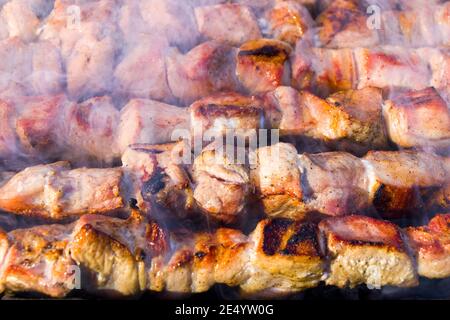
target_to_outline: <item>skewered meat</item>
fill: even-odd
[[[292,293],[316,286],[322,281],[342,287],[352,286],[364,283],[373,288],[388,285],[405,287],[418,285],[417,271],[408,237],[404,237],[398,227],[388,222],[360,216],[326,219],[318,225],[284,219],[262,220],[248,237],[236,230],[223,228],[211,233],[200,233],[181,236],[171,235],[173,248],[167,246],[170,237],[156,224],[145,220],[135,211],[127,221],[108,217],[86,215],[73,224],[65,226],[42,226],[0,234],[0,288],[14,290],[32,290],[55,296],[64,296],[73,286],[73,266],[79,266],[84,280],[81,287],[95,293],[133,296],[145,290],[180,292],[205,292],[216,282],[239,287],[247,294],[259,295]],[[427,228],[440,242],[446,243],[448,236],[447,215],[434,217]],[[429,272],[436,272],[432,277],[446,276],[440,272],[443,259],[448,259],[448,250],[438,256],[428,256]],[[413,244],[411,248],[418,254],[424,251]],[[54,278],[59,282],[55,287]],[[28,281],[30,275],[34,281]],[[68,268],[71,272],[63,273]]]
[[[378,288],[382,286],[389,285],[408,287],[417,285],[418,281],[413,260],[400,231],[394,224],[361,216],[350,216],[322,221],[319,225],[320,230],[324,235],[328,251],[331,257],[330,268],[330,275],[326,280],[327,284],[343,287],[348,285],[352,287],[362,283]]]
[[[172,135],[175,134],[177,129],[184,129],[189,131],[189,114],[183,108],[179,108],[174,106],[151,100],[138,99],[134,99],[129,101],[127,105],[121,110],[120,121],[117,131],[117,143],[122,154],[129,145],[140,143],[147,143],[151,144],[164,143],[173,141]]]
[[[63,226],[59,225],[39,226],[29,229],[20,229],[7,234],[0,232],[0,288],[15,291],[34,291],[55,297],[62,297],[78,285],[87,290],[99,294],[113,296],[130,296],[138,294],[147,287],[145,265],[148,265],[152,257],[164,251],[166,245],[164,233],[156,224],[144,221],[141,217],[133,213],[128,220],[123,220],[86,215],[75,223]]]
[[[361,90],[350,90],[336,93],[330,96],[325,100],[319,98],[306,91],[299,92],[289,87],[280,87],[267,95],[268,102],[271,106],[270,110],[272,121],[271,127],[280,129],[281,135],[305,136],[332,144],[339,149],[350,150],[356,153],[366,153],[370,148],[377,149],[387,148],[387,139],[381,114],[382,98],[381,90],[369,87]]]
[[[364,162],[368,169],[368,175],[372,182],[372,188],[376,189],[374,201],[374,205],[378,210],[388,216],[396,216],[403,213],[405,209],[416,208],[423,206],[423,198],[430,189],[443,187],[448,179],[448,159],[422,152],[405,151],[399,152],[384,152],[370,151],[364,158]]]
[[[300,89],[312,89],[322,95],[327,95],[336,91],[369,87],[388,88],[401,87],[416,90],[421,90],[431,85],[433,76],[429,69],[430,63],[427,58],[420,54],[421,50],[408,49],[397,47],[339,49],[311,48],[300,42],[297,46],[292,61],[292,75],[294,85]]]
[[[20,0],[11,0],[5,4],[1,10],[0,14],[7,30],[8,36],[12,38],[14,37],[18,37],[25,41],[32,41],[36,36],[36,31],[39,25],[40,21],[26,1]]]
[[[256,129],[263,127],[264,111],[263,102],[254,97],[249,97],[234,93],[222,93],[201,99],[193,103],[190,107],[190,120],[191,132],[193,137],[200,136],[203,138],[208,134],[214,137],[223,135],[224,136],[231,130],[241,135],[254,134]]]
[[[89,169],[83,168],[70,170],[69,163],[61,161],[52,164],[30,167],[13,176],[8,182],[1,187],[0,206],[2,210],[24,215],[35,216],[54,219],[61,219],[81,215],[87,213],[106,213],[123,207],[124,201],[121,194],[122,190],[121,182],[122,172],[120,168],[97,169]]]
[[[137,201],[137,206],[143,211],[152,210],[153,216],[157,215],[154,209],[168,208],[171,214],[175,213],[178,218],[183,218],[190,214],[194,209],[194,202],[190,178],[187,169],[187,164],[191,164],[191,149],[184,140],[180,142],[162,145],[137,144],[129,146],[122,156],[122,164],[125,175],[126,183],[131,185],[131,190],[129,193],[134,195]]]
[[[98,163],[109,164],[118,156],[115,144],[115,137],[119,114],[108,97],[98,97],[87,100],[79,105],[70,101],[64,96],[16,97],[2,104],[2,120],[4,124],[2,138],[2,158],[14,165],[13,159],[18,156],[28,158],[30,164],[36,160],[51,159],[56,156],[66,157],[79,164],[88,164],[94,160]]]
[[[142,36],[137,44],[130,44],[127,55],[125,55],[123,59],[117,66],[114,72],[115,82],[115,87],[118,92],[127,97],[137,98],[154,99],[162,101],[171,102],[173,98],[167,82],[166,76],[165,53],[168,48],[168,43],[166,39],[153,37],[150,40],[148,36]]]
[[[370,3],[365,4],[357,1],[340,0],[331,2],[323,12],[316,18],[319,26],[317,45],[332,48],[361,47],[373,47],[383,45],[401,45],[405,47],[438,46],[446,45],[449,21],[445,16],[448,11],[448,4],[428,3],[411,5],[411,1],[404,2],[401,11],[388,1],[365,1],[376,5],[376,7],[369,7]]]
[[[346,153],[333,152],[327,153],[297,155],[295,148],[287,144],[278,144],[256,150],[256,166],[251,170],[252,181],[268,215],[293,218],[305,218],[311,213],[317,212],[328,215],[338,215],[363,212],[373,205],[380,213],[393,216],[405,213],[408,209],[421,207],[427,190],[443,187],[448,179],[448,159],[420,152],[403,151],[395,152],[373,151],[361,159]]]
[[[239,80],[246,90],[252,93],[261,93],[276,89],[278,86],[287,84],[289,75],[289,68],[287,64],[289,56],[292,50],[288,44],[278,40],[262,39],[245,42],[239,49],[237,56],[236,74]]]
[[[47,226],[39,226],[28,229],[21,229],[15,230],[7,234],[0,231],[0,289],[6,289],[14,291],[32,291],[39,292],[54,297],[62,297],[66,295],[73,289],[74,281],[75,264],[73,260],[63,252],[66,250],[72,225],[49,225]]]
[[[396,94],[389,100],[385,101],[383,108],[383,114],[387,124],[391,140],[399,146],[407,148],[413,147],[417,147],[443,149],[448,149],[450,145],[450,112],[447,105],[434,88],[428,88],[423,90]]]
[[[39,42],[26,44],[18,38],[11,38],[0,42],[0,92],[4,98],[8,90],[14,90],[20,87],[20,91],[32,95],[40,95],[57,94],[61,92],[63,88],[63,70],[61,58],[58,50],[48,42],[43,41]],[[17,96],[14,93],[9,96]]]
[[[281,219],[264,220],[258,224],[256,228],[248,239],[252,244],[249,262],[250,276],[241,286],[243,291],[249,293],[259,293],[263,291],[272,291],[272,294],[284,294],[299,291],[316,286],[323,279],[326,265],[323,253],[318,241],[316,226],[312,224],[297,222]]]
[[[409,240],[417,256],[416,257],[418,265],[418,275],[430,278],[444,278],[450,276],[450,239],[449,235],[450,215],[448,214],[435,216],[429,223],[428,226],[418,227],[411,227],[406,229]]]
[[[288,1],[278,1],[271,9],[266,12],[265,16],[268,26],[268,34],[274,38],[288,43],[294,47],[297,41],[305,37],[308,31],[312,29],[314,23],[307,9],[298,2],[290,0]]]
[[[236,159],[234,153],[230,156],[226,150],[215,150],[214,143],[204,149],[200,155],[195,158],[193,165],[193,178],[195,183],[194,198],[199,207],[210,217],[226,223],[231,223],[237,220],[247,201],[251,189],[248,168],[245,164],[245,159]],[[245,153],[245,150],[239,148],[235,151],[239,155]],[[244,160],[244,163],[240,162]]]
[[[229,46],[212,41],[208,41],[194,48],[184,55],[177,48],[171,48],[166,57],[167,75],[169,86],[173,95],[179,99],[184,103],[190,103],[205,96],[222,91],[237,91],[238,84],[235,78],[235,61],[236,49]]]
[[[250,8],[237,4],[221,4],[217,5],[199,7],[195,8],[195,14],[197,21],[199,32],[207,38],[215,41],[229,43],[227,44],[238,46],[247,41],[261,38],[261,33],[255,17]]]
[[[345,0],[333,1],[316,19],[319,28],[318,37],[321,45],[332,48],[337,47],[345,48],[346,47],[370,47],[379,43],[379,39],[378,30],[369,28],[367,21],[368,18],[360,8],[358,2]]]
[[[74,100],[80,100],[97,95],[101,95],[109,92],[112,85],[112,79],[114,67],[114,62],[115,46],[113,40],[107,37],[100,40],[86,36],[77,41],[67,59],[67,90],[70,97]]]

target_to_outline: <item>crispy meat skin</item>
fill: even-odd
[[[429,223],[428,226],[416,227],[410,227],[405,230],[416,256],[418,267],[418,275],[430,278],[445,278],[450,276],[450,215],[448,214],[436,215]]]
[[[348,286],[353,287],[362,283],[378,288],[387,285],[403,287],[409,287],[417,285],[418,281],[413,260],[398,228],[391,223],[362,216],[348,216],[324,220],[318,226],[324,236],[330,257],[331,257],[330,274],[326,281],[327,284],[342,287]]]
[[[383,108],[383,113],[387,126],[391,140],[399,146],[404,148],[417,147],[444,149],[444,150],[450,146],[450,112],[445,101],[439,95],[437,91],[433,88],[427,88],[423,90],[403,93],[395,95],[389,100],[385,101]]]
[[[83,168],[71,170],[68,162],[57,162],[49,165],[39,165],[25,169],[14,176],[5,184],[1,187],[0,206],[3,210],[24,215],[37,216],[54,219],[60,219],[73,216],[77,216],[87,213],[106,213],[123,207],[124,203],[121,194],[121,186],[122,172],[120,168],[97,169],[89,169]]]

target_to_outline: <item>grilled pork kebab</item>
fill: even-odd
[[[8,233],[0,232],[0,291],[33,291],[56,297],[64,297],[73,289],[83,289],[99,295],[135,296],[146,290],[185,293],[205,292],[217,283],[240,288],[244,293],[254,295],[280,295],[293,293],[317,286],[321,282],[343,288],[364,284],[372,288],[385,286],[412,287],[418,285],[418,276],[430,278],[444,278],[450,276],[450,214],[437,215],[426,226],[401,229],[392,223],[363,216],[352,216],[329,218],[317,224],[297,222],[287,219],[272,219],[260,221],[249,237],[234,229],[219,229],[214,232],[198,233],[182,237],[168,234],[155,223],[147,221],[135,211],[128,220],[94,215],[85,215],[71,225],[45,225],[15,230]]]
[[[226,223],[233,223],[240,219],[248,204],[256,201],[262,204],[266,214],[270,216],[304,219],[310,216],[357,214],[375,209],[379,212],[395,217],[421,208],[426,210],[430,206],[448,207],[449,202],[448,191],[450,168],[449,158],[419,151],[371,151],[361,159],[343,151],[313,154],[299,154],[292,144],[280,143],[254,150],[244,149],[237,152],[247,158],[241,162],[216,148],[214,143],[208,146],[189,164],[192,156],[191,149],[184,140],[176,143],[161,145],[133,145],[128,148],[122,158],[123,167],[101,169],[81,168],[71,170],[68,161],[30,167],[9,178],[0,188],[0,209],[17,214],[54,219],[76,217],[85,213],[113,213],[122,210],[131,198],[136,199],[138,207],[145,211],[155,205],[183,217],[200,212],[215,220]]]
[[[279,87],[261,96],[246,96],[236,93],[223,93],[205,97],[195,102],[188,108],[181,108],[152,100],[132,99],[120,112],[113,104],[110,97],[96,97],[81,103],[75,103],[63,96],[27,97],[3,100],[0,104],[0,120],[2,127],[0,134],[0,165],[6,169],[17,170],[36,163],[70,159],[76,166],[110,166],[118,161],[129,145],[140,143],[158,144],[174,141],[180,138],[195,140],[207,136],[225,135],[231,133],[242,136],[258,135],[257,128],[278,129],[281,137],[291,138],[298,142],[308,151],[314,152],[332,150],[339,150],[361,155],[372,149],[379,150],[389,150],[391,143],[403,148],[425,149],[445,154],[450,148],[450,112],[445,101],[434,88],[426,88],[422,90],[394,92],[385,100],[380,89],[370,87],[357,90],[352,89],[335,93],[324,99],[305,91],[298,91],[291,87]]]

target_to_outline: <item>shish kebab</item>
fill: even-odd
[[[17,292],[32,291],[55,297],[64,297],[78,284],[79,288],[101,295],[135,296],[147,290],[186,293],[206,292],[216,283],[240,288],[244,293],[252,295],[282,295],[294,293],[317,286],[321,282],[343,288],[364,284],[372,288],[385,286],[412,287],[418,285],[418,276],[430,278],[444,278],[450,276],[450,216],[446,214],[434,217],[427,226],[402,229],[389,222],[362,216],[350,216],[326,219],[318,224],[297,222],[287,219],[271,219],[260,221],[249,237],[237,230],[221,228],[213,232],[197,233],[180,241],[178,237],[167,234],[155,223],[147,221],[134,211],[128,220],[94,215],[85,215],[71,225],[46,225],[0,233],[0,290]]]
[[[265,212],[268,216],[304,219],[312,215],[325,215],[338,216],[348,214],[358,214],[376,209],[381,213],[399,216],[411,210],[426,206],[425,199],[435,206],[449,207],[448,186],[450,171],[450,159],[428,153],[413,151],[371,151],[363,159],[344,152],[335,152],[312,154],[299,154],[293,145],[282,143],[260,148],[248,155],[254,159],[252,163],[239,164],[225,153],[221,154],[214,147],[208,146],[195,158],[192,165],[183,163],[179,155],[190,155],[191,150],[185,141],[164,145],[134,145],[129,147],[123,155],[121,168],[89,169],[83,168],[70,170],[68,161],[30,167],[13,176],[0,189],[0,209],[17,214],[56,219],[75,217],[87,213],[111,213],[124,208],[128,199],[135,198],[139,207],[145,211],[154,205],[158,205],[182,216],[199,212],[224,223],[232,223],[238,221],[247,205],[253,201],[262,203]]]
[[[2,124],[0,135],[0,157],[3,167],[16,170],[30,164],[51,160],[69,159],[77,165],[110,165],[119,159],[129,145],[139,143],[159,144],[180,138],[172,135],[178,130],[185,133],[183,138],[204,134],[207,130],[220,134],[225,133],[227,129],[256,134],[256,129],[265,128],[279,129],[280,135],[292,137],[299,141],[310,139],[326,144],[325,150],[340,150],[362,155],[371,149],[389,149],[389,139],[400,147],[409,148],[423,148],[445,153],[449,151],[450,137],[450,112],[446,103],[432,87],[423,90],[392,93],[389,99],[384,100],[380,89],[372,88],[342,91],[322,99],[306,91],[298,91],[289,87],[280,87],[260,97],[249,97],[234,93],[223,93],[204,98],[194,103],[188,108],[180,108],[152,100],[132,99],[120,112],[115,108],[110,97],[96,97],[81,103],[70,102],[65,96],[29,97],[3,100],[0,104],[0,120]]]

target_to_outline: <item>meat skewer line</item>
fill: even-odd
[[[342,287],[364,284],[377,288],[385,286],[412,287],[418,285],[418,275],[431,278],[449,277],[449,215],[437,215],[427,226],[402,230],[392,223],[361,216],[353,216],[325,219],[317,225],[285,219],[262,220],[248,237],[236,230],[223,228],[211,233],[200,233],[184,239],[172,248],[167,247],[168,235],[154,223],[146,221],[135,211],[127,221],[99,216],[86,215],[71,225],[39,226],[0,234],[0,289],[12,291],[34,291],[56,297],[63,297],[73,289],[73,270],[82,270],[81,288],[99,294],[108,295],[131,296],[139,294],[146,290],[186,293],[206,292],[215,282],[235,287],[239,286],[244,293],[255,295],[281,295],[298,292],[316,286],[323,281],[327,284]]]

